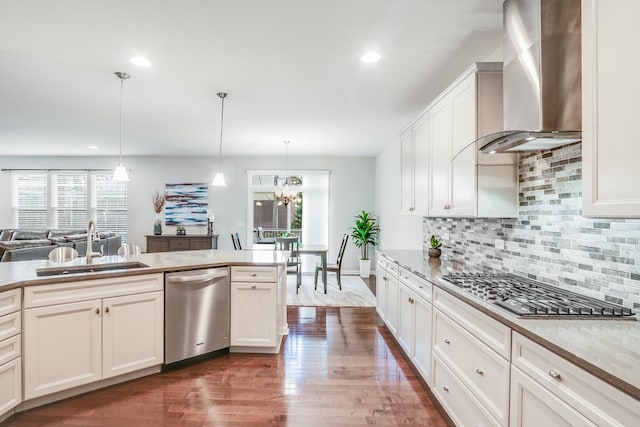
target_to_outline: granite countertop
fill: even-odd
[[[475,272],[465,268],[464,264],[445,259],[430,259],[426,253],[418,250],[385,250],[379,249],[377,253],[422,277],[477,308],[485,313],[586,370],[601,379],[640,400],[640,321],[632,320],[564,319],[526,319],[518,317],[499,307],[468,294],[440,277],[451,272]]]
[[[133,262],[141,262],[149,267],[136,268],[125,270],[113,270],[38,277],[36,273],[37,269],[60,267],[68,267],[86,265],[86,258],[78,258],[73,261],[62,264],[44,260],[22,261],[0,263],[0,292],[26,286],[59,283],[80,280],[88,280],[104,278],[167,272],[233,265],[245,265],[270,266],[285,265],[289,253],[285,251],[261,250],[197,250],[191,251],[152,253],[126,257],[116,256],[109,256],[94,258],[91,263],[95,265],[114,263]]]

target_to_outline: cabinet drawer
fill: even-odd
[[[21,354],[21,334],[11,337],[0,342],[0,365],[1,365],[20,356]]]
[[[433,364],[432,391],[451,417],[456,426],[494,426],[498,427],[501,425],[490,416],[482,406],[472,395],[468,393],[464,386],[456,377],[442,362],[435,354],[433,360]]]
[[[211,249],[212,247],[212,239],[210,238],[191,238],[190,241],[190,249],[193,250]]]
[[[106,279],[84,280],[47,285],[25,287],[24,308],[39,307],[116,296],[128,295],[147,292],[160,291],[164,289],[164,276],[161,272],[157,274],[133,275]]]
[[[17,312],[0,317],[0,341],[5,339],[13,336],[21,332],[21,312]]]
[[[426,280],[418,276],[406,269],[400,266],[399,271],[399,277],[401,282],[413,290],[417,294],[425,299],[430,302],[432,301],[432,284]]]
[[[21,380],[22,380],[21,359],[19,358],[0,366],[0,414],[4,414],[16,406],[21,402],[22,391]]]
[[[0,293],[0,316],[18,311],[21,309],[21,288],[12,290]]]
[[[170,239],[169,242],[169,250],[171,251],[188,250],[190,249],[190,240],[187,238],[179,238],[177,239]]]
[[[277,282],[277,267],[264,267],[242,266],[231,266],[231,281],[254,282]]]
[[[433,294],[433,301],[434,307],[438,308],[481,341],[506,359],[510,360],[511,344],[511,329],[498,321],[484,314],[456,297],[435,286]]]
[[[601,426],[624,426],[637,425],[640,418],[640,401],[615,388],[563,358],[518,333],[514,333],[513,344],[513,356],[512,363],[545,388],[557,396],[595,424]]]
[[[399,273],[399,267],[396,263],[389,260],[385,258],[381,257],[377,262],[377,266],[383,269],[388,274],[398,277]]]
[[[507,425],[508,418],[509,390],[509,362],[496,353],[437,309],[435,310],[434,321],[434,333],[433,348],[450,369],[455,372],[482,404],[503,426]]]

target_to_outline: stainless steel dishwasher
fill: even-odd
[[[165,365],[170,364],[206,354],[229,347],[230,323],[230,290],[229,269],[225,267],[170,273],[165,274]]]

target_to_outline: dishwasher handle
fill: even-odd
[[[220,278],[228,277],[228,273],[226,269],[220,270],[211,272],[207,272],[202,274],[180,275],[179,274],[173,275],[167,275],[166,279],[167,283],[182,283],[180,284],[193,283],[208,282]]]

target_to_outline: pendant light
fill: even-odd
[[[129,181],[128,173],[122,162],[122,150],[123,128],[123,92],[124,80],[129,79],[130,75],[124,72],[117,72],[113,73],[121,80],[120,121],[120,132],[119,155],[119,164],[116,168],[113,174],[113,181]]]
[[[285,156],[285,175],[282,187],[275,192],[276,199],[279,201],[278,205],[284,204],[286,206],[291,202],[295,202],[298,196],[298,186],[294,186],[291,178],[288,173],[288,146],[290,143],[290,141],[284,141],[286,149]]]
[[[225,179],[222,170],[222,140],[223,132],[224,110],[224,102],[226,97],[229,93],[221,92],[216,94],[221,98],[222,102],[221,113],[220,138],[219,153],[219,165],[218,170],[211,184],[213,186],[225,187],[226,185]]]

